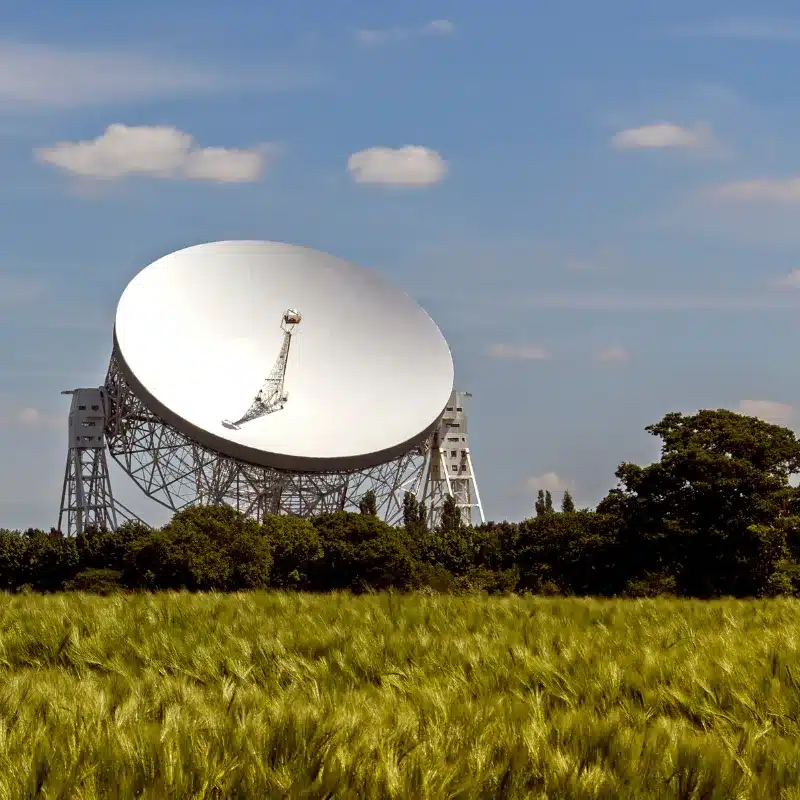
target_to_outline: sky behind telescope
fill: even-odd
[[[66,454],[67,399],[59,390],[103,382],[117,300],[129,280],[148,263],[177,248],[215,239],[254,238],[301,243],[379,270],[420,302],[438,323],[453,350],[458,388],[474,392],[470,413],[471,449],[487,516],[515,520],[530,514],[537,488],[571,489],[579,506],[592,506],[612,487],[618,462],[656,459],[658,443],[642,430],[668,412],[727,407],[793,426],[799,420],[800,382],[793,358],[800,318],[800,148],[796,135],[800,114],[795,75],[800,43],[800,11],[795,3],[573,2],[547,4],[460,2],[231,4],[141,1],[135,4],[12,2],[3,4],[0,69],[0,527],[51,527],[57,519]],[[116,496],[156,524],[167,520],[116,468],[113,475]]]

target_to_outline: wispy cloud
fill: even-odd
[[[792,420],[794,416],[794,410],[791,405],[784,403],[766,400],[742,400],[735,411],[746,416],[751,416],[776,425],[787,426]]]
[[[680,294],[623,291],[617,292],[546,292],[519,299],[520,304],[528,308],[534,308],[558,310],[659,311],[750,311],[788,309],[800,308],[800,295],[762,291],[747,293],[703,293],[699,292]],[[514,301],[506,299],[506,303]]]
[[[681,33],[688,36],[749,41],[792,42],[800,41],[800,20],[784,19],[769,17],[736,17],[716,21],[682,30]]]
[[[18,428],[37,430],[52,429],[60,425],[66,426],[65,418],[59,418],[54,415],[47,414],[35,408],[27,407],[14,409],[0,410],[0,426]]]
[[[572,483],[554,472],[549,472],[541,475],[531,477],[527,479],[526,483],[529,488],[535,491],[541,490],[548,491],[565,491],[571,488]]]
[[[493,358],[503,360],[519,360],[523,361],[540,360],[550,360],[552,357],[549,351],[543,346],[534,344],[509,344],[499,343],[491,346],[488,350],[488,354]]]
[[[800,289],[800,269],[794,269],[786,275],[772,282],[772,285],[777,288],[792,289]]]
[[[608,346],[599,351],[596,357],[599,362],[604,363],[625,363],[630,361],[631,355],[627,350],[619,346]]]
[[[415,28],[392,26],[394,27],[369,29],[361,28],[354,30],[354,37],[359,44],[369,47],[373,47],[402,42],[419,37],[446,37],[452,35],[455,31],[455,24],[449,20],[437,19]]]
[[[780,178],[759,178],[730,182],[707,188],[700,193],[709,199],[724,202],[758,204],[779,204],[783,205],[800,203],[800,175]]]
[[[0,272],[0,308],[10,308],[38,300],[46,291],[46,285],[39,280]]]
[[[257,76],[236,74],[227,69],[216,69],[193,65],[143,52],[122,52],[98,49],[77,49],[40,44],[0,41],[0,109],[53,108],[68,108],[139,100],[152,97],[211,92],[238,87],[271,90],[294,88],[313,82],[318,77],[307,71],[286,67],[260,66]]]
[[[689,149],[696,150],[710,147],[716,143],[709,127],[704,125],[698,125],[691,127],[683,127],[674,123],[660,122],[618,131],[612,138],[611,143],[614,148],[622,150],[669,149]]]

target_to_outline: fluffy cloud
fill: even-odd
[[[58,143],[50,147],[39,148],[35,152],[36,159],[81,177],[114,179],[130,175],[144,175],[155,178],[203,180],[221,182],[248,182],[258,180],[262,174],[267,157],[274,152],[275,145],[262,145],[249,149],[237,149],[217,147],[197,148],[191,135],[172,127],[162,126],[127,126],[123,124],[111,124],[98,138],[83,141]]]
[[[792,406],[784,403],[766,400],[742,400],[735,412],[748,416],[756,417],[770,423],[783,426],[788,426],[794,415],[794,410]]]
[[[549,472],[541,475],[530,477],[527,481],[527,487],[535,491],[541,490],[548,491],[564,491],[572,488],[569,482],[553,472]]]
[[[778,178],[763,178],[732,182],[713,187],[705,191],[705,195],[712,199],[724,202],[777,204],[790,205],[800,202],[800,177]]]
[[[394,27],[379,29],[357,29],[354,33],[356,39],[360,44],[373,47],[390,43],[404,41],[417,36],[433,36],[444,37],[452,35],[455,30],[455,25],[451,21],[441,19],[431,21],[417,28]]]
[[[709,146],[713,140],[710,132],[706,127],[698,126],[693,129],[670,123],[658,123],[619,131],[612,139],[612,145],[618,149],[699,149]]]
[[[431,185],[440,182],[447,172],[447,163],[437,152],[421,146],[406,146],[394,149],[386,147],[373,147],[351,154],[348,159],[347,168],[351,177],[356,183],[416,187]]]
[[[601,350],[597,355],[597,360],[606,363],[618,363],[630,361],[630,353],[622,347],[616,346],[610,346]]]
[[[550,360],[551,354],[542,346],[533,344],[521,345],[515,345],[498,343],[493,345],[489,348],[489,355],[493,358],[504,360]]]

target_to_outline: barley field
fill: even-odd
[[[238,595],[0,596],[0,799],[9,798],[569,798],[800,798],[800,603],[789,600],[754,601],[604,600],[486,596],[306,595],[268,592]]]

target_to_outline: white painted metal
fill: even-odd
[[[286,370],[291,341],[291,337],[295,327],[301,322],[301,316],[299,312],[293,309],[288,309],[284,314],[281,321],[281,328],[284,332],[283,342],[277,359],[271,371],[247,411],[236,421],[223,420],[222,424],[229,429],[239,430],[241,425],[270,413],[283,409],[288,399],[288,394],[284,389]]]
[[[449,349],[437,326],[413,300],[371,272],[306,248],[263,242],[220,242],[181,250],[155,262],[134,278],[121,298],[117,312],[112,355],[104,388],[75,390],[70,417],[70,441],[59,525],[67,521],[66,533],[79,533],[90,525],[115,529],[119,519],[137,518],[112,498],[105,448],[147,496],[174,512],[192,505],[226,504],[259,521],[269,514],[310,515],[341,510],[356,510],[366,491],[375,491],[379,516],[394,525],[402,520],[403,495],[408,490],[428,503],[431,524],[436,524],[445,495],[454,495],[468,524],[474,508],[484,520],[468,446],[462,393],[452,393],[453,367]],[[223,421],[231,409],[250,401],[248,411],[235,422]],[[272,358],[273,368],[253,401],[253,393]],[[451,425],[460,428],[458,446],[453,448]]]
[[[418,493],[428,442],[423,442],[389,462],[363,470],[307,473],[263,467],[246,463],[205,447],[153,414],[128,385],[113,356],[106,382],[109,411],[106,433],[111,455],[147,496],[174,512],[192,505],[228,505],[259,521],[269,514],[312,515],[343,510],[355,511],[366,491],[375,491],[379,516],[393,525],[401,521],[404,492]]]
[[[161,421],[205,449],[249,465],[307,473],[328,473],[365,470],[401,458],[425,442],[437,426],[453,386],[453,366],[449,348],[437,326],[416,302],[372,271],[307,248],[277,243],[233,241],[200,245],[173,253],[149,265],[130,282],[119,303],[115,325],[115,364],[136,397]],[[285,365],[285,388],[291,399],[278,414],[264,414],[235,430],[221,424],[237,408],[246,408],[270,363],[279,357],[283,338],[276,321],[287,307],[302,309],[302,326],[293,334]]]
[[[106,456],[105,427],[105,391],[101,388],[84,388],[62,392],[73,396],[68,421],[68,453],[57,529],[67,536],[79,535],[89,528],[115,530],[120,520],[125,521],[139,519],[114,499],[111,487]]]
[[[428,524],[432,528],[439,524],[444,498],[448,495],[455,497],[457,507],[461,510],[462,520],[465,525],[473,525],[476,514],[481,524],[486,521],[475,476],[468,441],[467,416],[465,408],[465,400],[473,395],[469,393],[454,391],[431,441],[430,455],[418,499],[426,504],[428,511]]]

